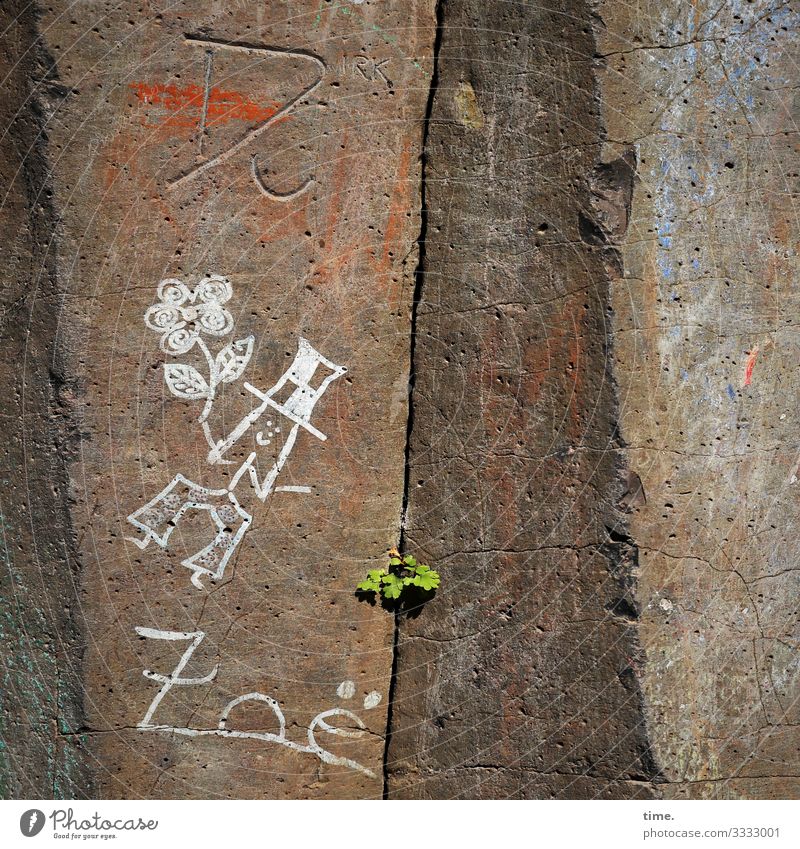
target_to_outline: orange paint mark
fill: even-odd
[[[327,196],[327,208],[323,214],[322,237],[319,241],[319,247],[323,252],[314,271],[313,278],[316,283],[327,284],[335,281],[342,287],[346,278],[345,269],[352,264],[361,248],[360,241],[352,239],[344,228],[339,229],[339,224],[352,187],[353,163],[348,147],[348,133],[344,132],[341,139],[341,152],[333,163],[325,184],[330,186]]]
[[[300,205],[296,208],[280,204],[262,204],[258,210],[255,228],[251,228],[245,219],[246,225],[262,244],[266,244],[284,239],[296,238],[296,234],[308,230],[308,213],[311,202],[309,193],[305,193],[299,200]]]
[[[348,148],[348,134],[345,130],[342,137],[341,146],[341,152],[333,168],[329,203],[326,218],[325,240],[329,255],[333,255],[334,236],[344,204],[344,200],[349,187],[350,155]]]
[[[759,352],[759,347],[755,346],[749,355],[746,362],[745,371],[744,386],[748,386],[751,385],[753,369]]]
[[[375,256],[375,252],[370,250],[370,261],[378,276],[379,282],[383,286],[389,308],[393,311],[398,308],[402,294],[402,282],[391,274],[393,266],[402,248],[407,216],[411,206],[409,176],[411,157],[411,138],[405,138],[402,145],[390,201],[381,254],[379,258]]]
[[[391,201],[389,214],[385,232],[382,268],[387,271],[391,265],[390,253],[398,248],[402,234],[402,224],[409,207],[409,187],[408,178],[410,162],[410,139],[405,138],[399,161],[393,196]]]
[[[200,85],[189,84],[182,86],[171,84],[136,82],[129,85],[141,104],[158,106],[170,113],[161,120],[160,125],[199,129],[203,120],[204,90]],[[251,123],[261,123],[272,117],[278,110],[281,104],[272,103],[265,106],[246,98],[240,92],[213,87],[209,90],[206,110],[205,125],[210,128],[235,120]]]

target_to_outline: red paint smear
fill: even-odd
[[[203,110],[204,90],[201,86],[190,84],[181,87],[171,84],[137,82],[129,85],[140,102],[147,105],[158,105],[174,114],[167,117],[162,123],[172,126],[199,128]],[[266,121],[278,111],[279,104],[262,105],[246,98],[238,92],[232,90],[226,91],[213,86],[209,91],[206,121],[206,127],[224,124],[232,120],[244,121],[253,123]]]
[[[745,373],[744,386],[748,386],[751,385],[752,374],[759,351],[758,345],[756,346],[747,358],[745,369]]]
[[[403,217],[409,206],[409,188],[408,179],[410,160],[410,139],[406,138],[403,143],[388,220],[385,231],[384,246],[382,261],[382,268],[387,271],[391,266],[390,253],[400,245],[400,240]]]

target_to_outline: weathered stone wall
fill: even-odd
[[[0,331],[3,347],[0,363],[0,384],[3,396],[0,507],[2,566],[0,573],[0,637],[2,641],[2,679],[0,683],[0,794],[3,798],[72,796],[92,793],[91,775],[84,769],[68,732],[83,725],[81,661],[84,646],[78,630],[81,621],[75,529],[71,514],[66,463],[75,457],[82,435],[72,411],[80,373],[68,364],[57,341],[58,319],[64,289],[57,273],[57,220],[47,154],[47,115],[63,94],[45,47],[36,40],[37,20],[28,4],[11,2],[0,8],[0,77],[3,81],[0,102],[0,181],[3,185],[0,212]]]
[[[392,617],[357,600],[352,591],[366,567],[397,541],[403,482],[409,352],[408,324],[419,230],[421,118],[428,95],[434,30],[431,4],[413,1],[394,11],[355,5],[322,7],[311,0],[303,4],[162,3],[143,9],[132,3],[51,4],[26,41],[50,52],[60,97],[43,120],[59,227],[57,259],[51,258],[60,296],[49,301],[51,325],[28,328],[43,347],[56,345],[73,386],[74,416],[83,439],[70,464],[70,519],[78,539],[85,717],[61,730],[91,766],[99,796],[301,797],[380,796],[393,634]],[[163,278],[181,280],[189,294],[180,316],[215,356],[225,342],[253,337],[252,355],[242,378],[220,384],[206,423],[216,443],[258,404],[244,380],[264,393],[290,368],[302,337],[346,375],[321,363],[308,393],[330,374],[335,378],[315,406],[307,429],[271,406],[225,456],[233,465],[209,464],[199,400],[173,397],[165,383],[166,367],[190,366],[211,382],[200,344],[163,336],[143,322]],[[285,449],[290,455],[264,504],[255,495],[247,471],[235,489],[236,500],[252,520],[217,580],[183,566],[217,534],[208,510],[137,513],[143,524],[161,522],[157,539],[127,521],[180,474],[205,489],[224,490],[252,451],[261,482]],[[228,500],[178,486],[184,504],[219,505],[224,547],[242,529],[242,516]],[[151,730],[138,729],[163,682],[142,673],[168,676],[201,631],[181,677],[214,679],[168,691],[150,718]],[[233,291],[203,326],[197,317],[201,279],[210,273],[228,277]],[[262,738],[216,735],[226,704],[254,691],[266,697],[233,707],[225,731],[272,734]],[[28,479],[49,488],[38,446],[27,445]],[[316,743],[335,763],[303,749],[316,716]],[[33,776],[25,793],[51,795],[50,782]],[[51,383],[44,368],[26,377],[45,395]],[[287,390],[275,402],[301,409]],[[153,631],[188,635],[180,639],[157,638]],[[34,716],[24,702],[10,714]],[[31,81],[45,70],[27,68]],[[326,723],[351,735],[328,733]],[[278,487],[310,487],[308,494]],[[34,233],[35,248],[49,246]],[[164,313],[148,313],[157,326]]]
[[[636,144],[637,176],[623,252],[624,273],[613,284],[615,369],[628,467],[641,479],[645,499],[630,520],[630,532],[639,549],[640,638],[648,656],[643,681],[651,742],[669,783],[664,792],[684,796],[796,798],[799,792],[798,704],[797,439],[799,419],[792,400],[798,392],[797,275],[798,106],[795,92],[798,14],[789,3],[729,2],[601,4],[597,51],[605,57],[601,78],[609,157],[621,146]]]
[[[422,287],[417,316],[407,543],[441,567],[448,588],[418,616],[401,622],[389,765],[392,793],[414,797],[647,797],[658,774],[649,751],[636,669],[642,663],[634,629],[637,611],[632,589],[635,554],[616,504],[624,493],[613,376],[610,369],[610,279],[620,261],[593,206],[592,176],[600,166],[602,126],[595,88],[591,15],[586,3],[527,4],[448,0],[442,4],[443,31],[426,155],[425,196],[428,213]],[[612,201],[624,217],[624,193],[633,176],[625,151],[614,165],[622,184]]]
[[[798,378],[794,304],[797,168],[795,78],[796,13],[784,2],[436,0],[240,3],[177,0],[4,5],[2,13],[2,361],[4,444],[0,794],[7,797],[412,798],[798,797],[796,496],[798,419],[789,402]],[[398,541],[440,569],[444,586],[420,608],[393,613],[355,598],[355,582]]]
[[[792,92],[797,16],[786,3],[662,3],[482,4],[445,0],[426,182],[430,220],[418,322],[407,538],[446,569],[450,587],[417,618],[401,621],[389,783],[400,796],[604,796],[797,797],[797,718],[796,415],[789,407],[797,379],[797,335],[794,327],[797,163],[796,100]]]

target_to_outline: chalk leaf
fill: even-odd
[[[207,382],[196,368],[190,365],[179,363],[172,363],[164,365],[164,374],[165,380],[172,393],[178,397],[191,400],[203,399],[207,397],[209,389]]]
[[[217,368],[219,382],[228,383],[235,381],[242,375],[252,355],[254,340],[253,335],[244,339],[238,340],[225,346],[217,355],[215,360]]]

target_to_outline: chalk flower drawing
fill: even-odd
[[[186,353],[199,340],[201,331],[220,338],[233,330],[233,316],[222,306],[231,299],[232,289],[229,280],[218,275],[206,275],[192,291],[182,281],[175,279],[165,279],[159,285],[157,291],[159,302],[150,307],[144,316],[147,327],[162,333],[161,346],[165,353],[174,354]]]
[[[202,335],[220,338],[233,332],[234,320],[225,306],[234,292],[228,278],[209,273],[192,289],[178,279],[164,279],[157,288],[158,302],[146,310],[145,325],[162,333],[161,349],[176,358],[196,347],[202,352],[208,367],[207,379],[190,363],[165,363],[164,377],[173,395],[186,400],[206,400],[198,419],[210,449],[206,460],[210,465],[231,464],[226,453],[269,414],[282,424],[266,419],[265,428],[255,432],[256,445],[266,446],[288,427],[279,455],[262,479],[259,475],[255,450],[240,465],[226,488],[206,488],[179,474],[155,497],[128,517],[128,521],[143,534],[142,538],[127,538],[143,550],[152,541],[166,549],[170,536],[184,515],[193,510],[208,511],[217,535],[202,549],[181,562],[192,571],[192,585],[202,590],[202,575],[220,580],[230,559],[251,524],[253,516],[243,508],[234,492],[242,479],[248,481],[257,498],[263,502],[274,492],[310,493],[310,486],[276,486],[276,482],[302,429],[323,442],[328,438],[309,421],[315,406],[333,380],[347,371],[318,353],[308,341],[300,337],[294,361],[273,386],[264,392],[245,381],[244,386],[259,403],[223,439],[215,440],[207,420],[215,402],[217,386],[239,380],[249,363],[253,352],[254,336],[228,343],[213,355]],[[321,369],[328,373],[321,381],[317,378]]]
[[[232,315],[224,306],[232,297],[232,286],[228,279],[219,275],[210,274],[202,278],[195,288],[191,289],[182,281],[171,278],[162,281],[157,288],[158,302],[147,310],[144,320],[149,328],[161,333],[160,348],[167,354],[177,356],[188,353],[195,346],[201,351],[207,362],[209,373],[206,379],[195,366],[184,363],[169,363],[164,366],[164,378],[171,392],[179,398],[191,400],[205,400],[206,404],[199,418],[201,425],[205,422],[212,408],[217,388],[221,383],[232,383],[241,376],[252,356],[254,337],[250,336],[226,345],[214,356],[203,339],[203,334],[213,337],[224,337],[233,331],[234,321]],[[207,440],[211,433],[204,427]]]
[[[252,522],[253,516],[242,507],[234,492],[243,478],[262,503],[274,492],[309,493],[308,486],[276,486],[276,481],[302,430],[325,442],[327,436],[311,424],[312,411],[331,383],[347,371],[323,356],[306,340],[300,337],[294,361],[273,386],[264,392],[245,381],[244,386],[259,403],[223,439],[215,440],[207,421],[215,400],[217,386],[240,379],[253,354],[254,336],[227,343],[215,355],[202,337],[221,338],[233,332],[234,320],[226,305],[234,294],[229,279],[209,273],[192,289],[178,279],[164,279],[157,288],[158,302],[146,310],[145,325],[161,334],[160,349],[174,358],[199,348],[209,369],[207,378],[191,363],[165,363],[164,378],[172,394],[184,400],[206,400],[198,419],[210,449],[207,458],[208,465],[233,464],[225,455],[267,415],[272,417],[254,434],[256,445],[267,446],[288,428],[276,459],[262,479],[259,475],[255,450],[242,462],[226,488],[205,488],[179,473],[161,492],[127,518],[143,536],[128,539],[144,550],[152,540],[164,549],[182,517],[191,511],[207,511],[217,532],[209,544],[181,562],[192,571],[191,584],[202,590],[202,576],[220,579],[229,560]],[[276,700],[259,692],[246,693],[230,701],[223,710],[216,728],[206,729],[156,724],[152,719],[161,702],[174,686],[205,685],[216,680],[218,665],[202,677],[180,677],[205,635],[203,631],[185,632],[136,627],[141,638],[171,641],[188,641],[188,646],[170,675],[144,670],[143,676],[161,685],[137,727],[142,730],[167,732],[191,737],[212,735],[226,738],[255,739],[313,755],[326,763],[344,766],[374,778],[376,774],[357,762],[331,753],[317,742],[316,735],[323,733],[338,737],[361,738],[367,726],[353,711],[339,707],[323,710],[310,721],[305,745],[287,738],[284,714]],[[249,700],[267,704],[279,722],[279,733],[228,729],[230,711]],[[349,700],[356,694],[353,681],[344,681],[337,688],[339,698]],[[363,704],[365,710],[376,708],[382,697],[375,690],[365,697]],[[353,728],[335,727],[326,720],[340,716],[352,723]],[[328,372],[320,381],[319,371]]]

